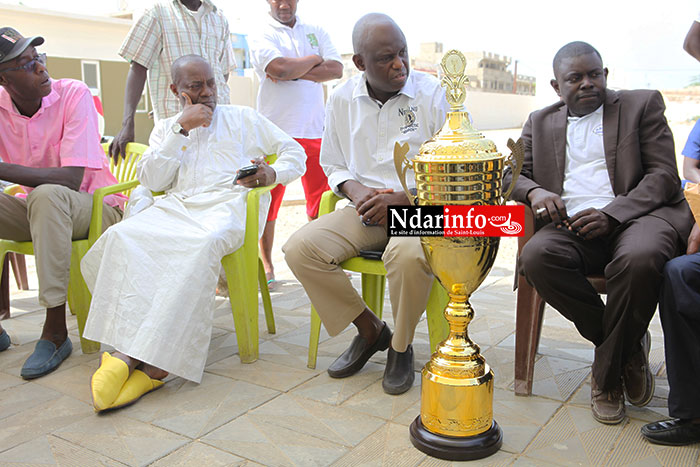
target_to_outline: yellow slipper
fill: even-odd
[[[135,370],[128,379],[112,405],[106,408],[106,410],[118,409],[132,404],[136,402],[142,397],[148,393],[153,391],[163,386],[164,382],[159,380],[153,379],[140,370]]]
[[[91,381],[91,389],[93,404],[96,411],[101,411],[111,406],[116,399],[129,376],[129,367],[125,362],[115,357],[112,357],[108,352],[104,352],[102,356],[100,367],[93,375]]]

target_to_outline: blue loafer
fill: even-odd
[[[6,350],[6,349],[10,347],[11,343],[10,337],[9,336],[5,330],[4,329],[0,335],[0,351]]]
[[[21,377],[25,379],[34,379],[45,375],[55,370],[72,352],[72,345],[71,341],[68,337],[60,347],[56,348],[55,344],[47,340],[39,340],[32,355],[30,355],[23,365],[21,372]]]

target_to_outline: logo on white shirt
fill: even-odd
[[[403,117],[404,125],[400,127],[400,131],[403,135],[417,130],[419,125],[418,124],[416,116],[416,113],[418,109],[416,106],[410,106],[398,109],[399,116]]]
[[[315,34],[316,33],[310,33],[306,35],[308,40],[311,47],[318,48],[319,46],[318,40]]]
[[[592,129],[592,133],[596,135],[601,136],[603,135],[603,125],[601,124],[599,124]]]

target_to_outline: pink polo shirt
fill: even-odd
[[[100,142],[97,115],[91,93],[85,84],[79,81],[68,79],[52,80],[52,92],[43,98],[41,108],[30,118],[22,115],[18,112],[5,88],[0,86],[0,159],[5,162],[36,168],[59,167],[86,167],[80,188],[81,192],[92,193],[98,188],[118,183],[109,170],[108,161]],[[111,206],[118,206],[123,209],[126,199],[122,194],[105,197],[105,203]],[[32,189],[27,187],[27,193]]]

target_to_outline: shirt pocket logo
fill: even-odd
[[[405,108],[398,108],[398,114],[403,120],[404,125],[400,126],[400,132],[403,134],[416,131],[419,126],[417,121],[416,112],[418,110],[416,106],[408,106]]]
[[[592,133],[598,136],[602,136],[603,134],[603,125],[601,124],[599,124],[592,129]]]
[[[309,42],[310,46],[314,48],[318,48],[319,47],[318,40],[315,34],[316,33],[310,33],[306,35],[306,36]]]

